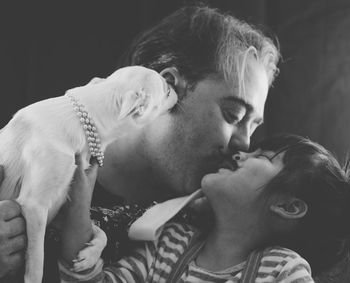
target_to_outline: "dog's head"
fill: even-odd
[[[178,96],[174,90],[165,80],[160,74],[155,71],[139,66],[132,66],[119,69],[105,80],[118,80],[120,86],[116,92],[116,101],[119,112],[119,119],[130,117],[138,124],[145,124],[151,121],[160,115],[167,112],[177,104]]]

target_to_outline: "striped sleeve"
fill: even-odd
[[[95,266],[88,270],[78,273],[71,271],[69,267],[61,261],[58,262],[61,283],[85,282],[92,283],[117,283],[124,282],[131,283],[144,282],[148,274],[151,265],[154,259],[155,253],[154,242],[141,243],[139,248],[135,248],[132,253],[128,256],[115,263],[105,267],[103,267],[103,262],[101,258]]]
[[[295,258],[288,261],[288,263],[284,266],[276,279],[276,283],[278,282],[289,283],[314,283],[314,281],[311,276],[311,270],[309,265],[303,258],[299,257],[300,258]]]
[[[274,282],[275,283],[279,282],[288,283],[309,283],[314,282],[311,276],[311,269],[307,261],[294,251],[285,248],[277,247],[274,247],[266,249],[259,268],[258,273],[256,280],[256,283]]]

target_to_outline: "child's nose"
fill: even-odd
[[[237,153],[232,156],[233,160],[237,161],[235,162],[243,161],[247,158],[248,154],[244,152],[239,152]]]
[[[241,154],[237,153],[233,155],[232,158],[233,160],[238,161],[241,159],[240,156],[240,155]]]

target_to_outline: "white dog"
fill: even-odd
[[[75,162],[75,154],[81,154],[85,163],[83,168],[88,168],[90,157],[95,155],[101,167],[103,163],[103,153],[107,145],[116,139],[139,127],[172,108],[177,102],[177,96],[175,92],[157,72],[138,66],[133,66],[119,69],[106,79],[67,91],[66,95],[41,101],[24,108],[17,112],[13,118],[0,132],[0,164],[5,166],[6,176],[0,191],[0,200],[16,199],[22,208],[22,212],[26,220],[26,225],[28,240],[25,275],[25,283],[40,283],[42,279],[44,250],[43,250],[45,227],[54,217],[62,205],[66,200],[69,187],[76,167]]]

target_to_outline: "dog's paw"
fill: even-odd
[[[92,268],[96,264],[100,257],[103,250],[107,243],[107,238],[104,232],[97,226],[93,225],[93,239],[88,243],[86,243],[86,247],[79,252],[77,256],[73,261],[73,266],[71,270],[75,272],[80,272]]]

